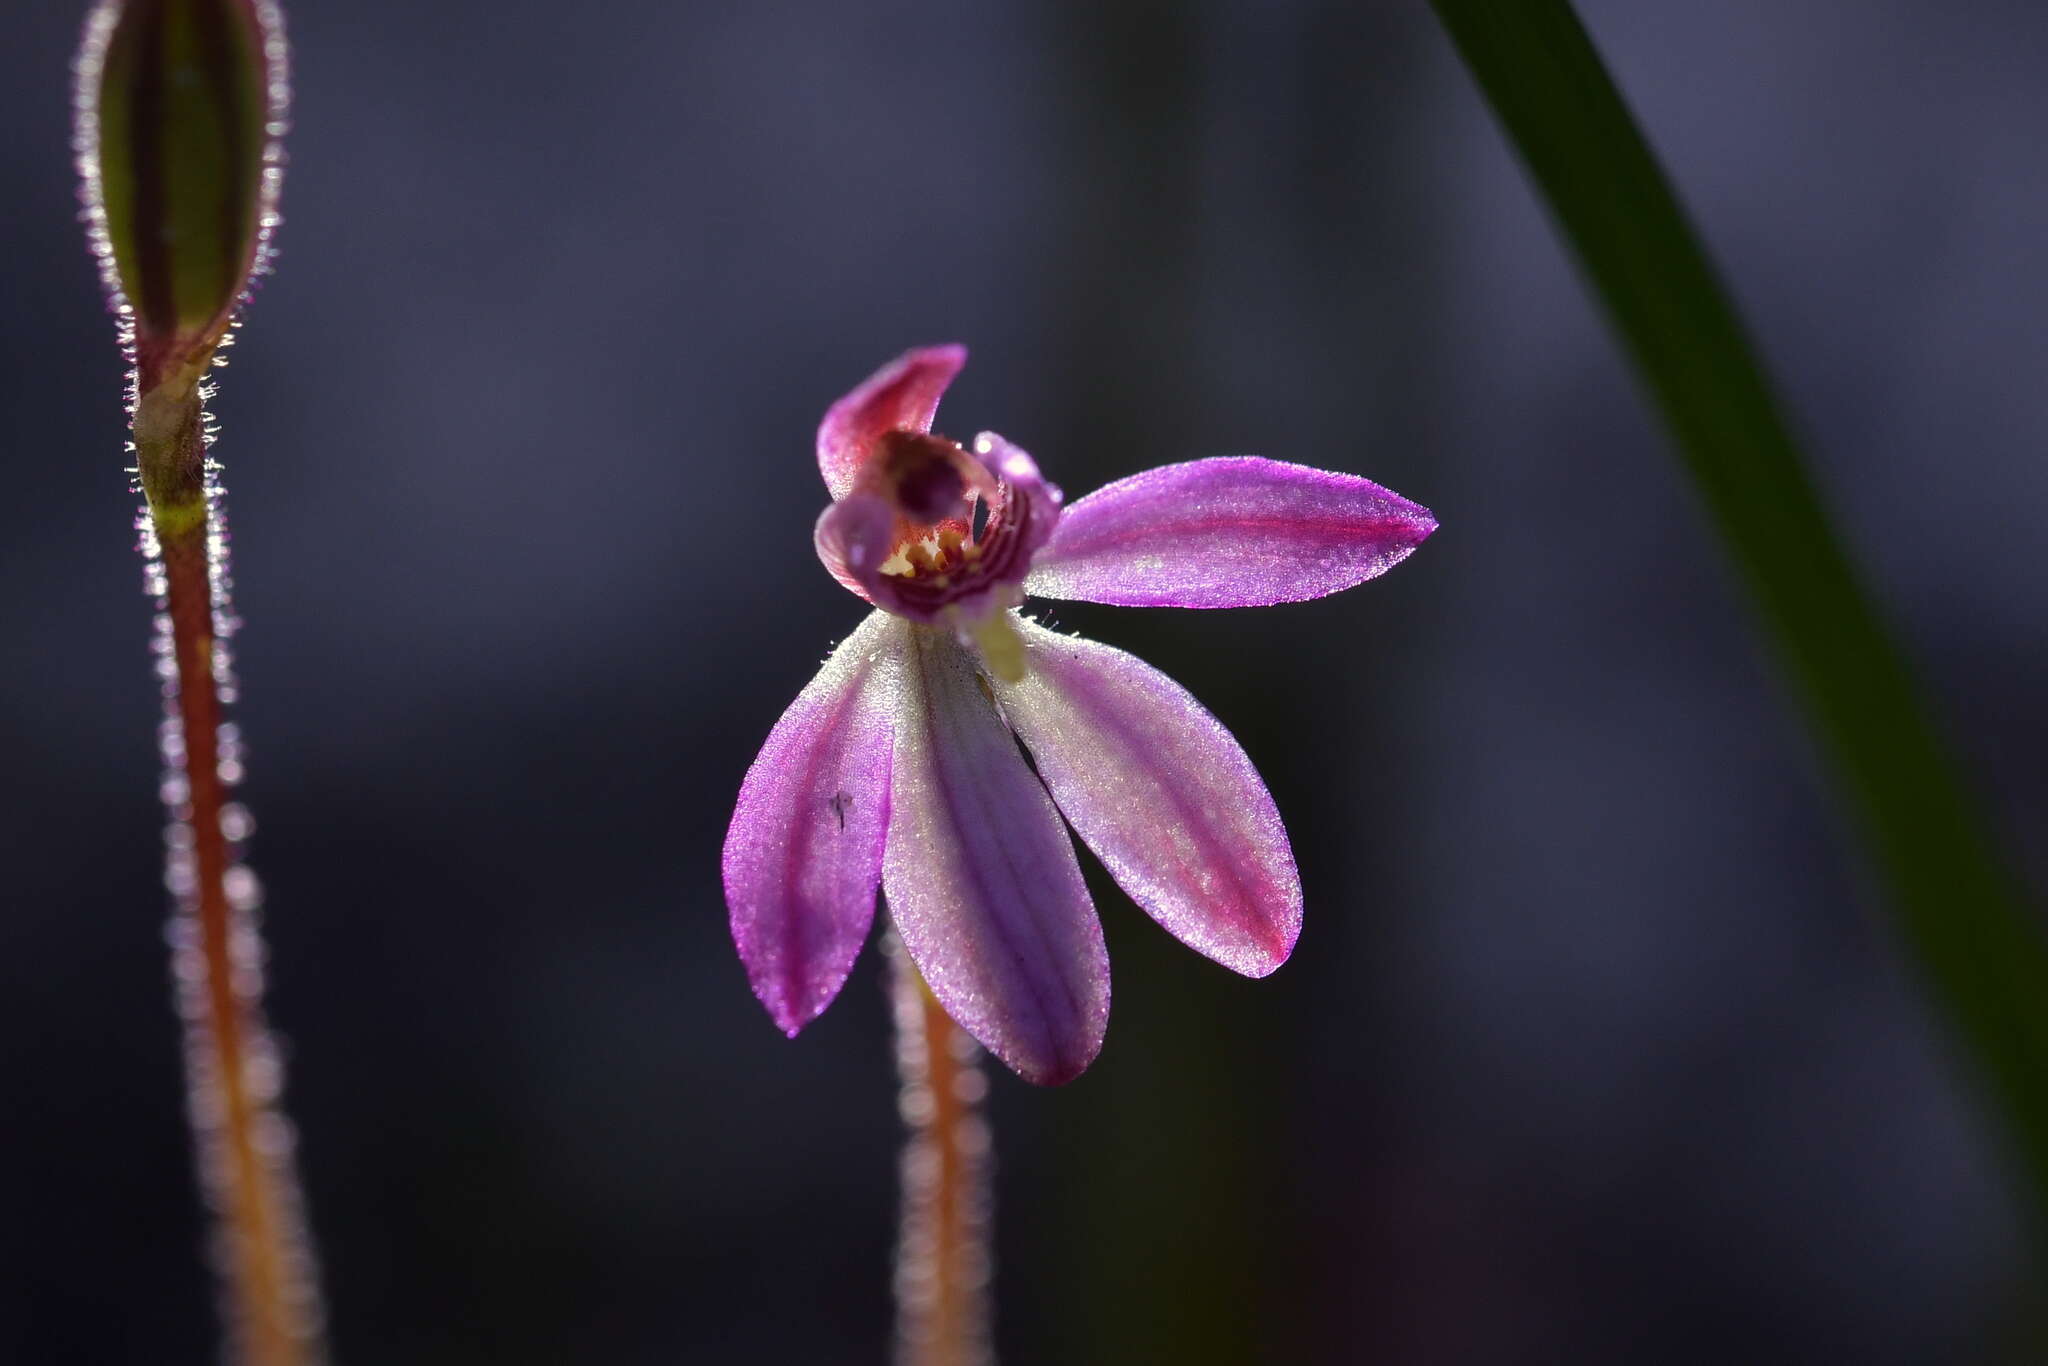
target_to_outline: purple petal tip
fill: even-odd
[[[958,343],[913,348],[874,373],[828,409],[817,434],[817,452],[820,470],[835,501],[851,492],[879,437],[892,430],[929,431],[944,391],[966,362],[967,349]]]
[[[1282,819],[1251,761],[1226,728],[1177,682],[1123,651],[1019,620],[1028,666],[1020,680],[993,684],[1005,717],[1035,758],[1038,774],[1069,823],[1128,895],[1177,939],[1232,970],[1250,977],[1266,977],[1288,958],[1298,937],[1302,914],[1301,886]]]

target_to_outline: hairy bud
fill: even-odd
[[[129,328],[142,394],[170,376],[194,382],[265,263],[281,172],[287,83],[281,22],[270,0],[103,0],[89,18],[77,66],[77,150],[88,223],[110,297]]]

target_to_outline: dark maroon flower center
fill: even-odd
[[[976,471],[969,458],[958,444],[939,436],[908,430],[893,430],[880,437],[872,467],[886,494],[903,516],[915,522],[936,523],[954,515],[966,495],[968,481]]]
[[[971,447],[911,427],[877,433],[866,445],[853,487],[819,518],[816,535],[817,551],[828,569],[846,586],[883,609],[925,623],[945,622],[964,635],[999,613],[1021,604],[1034,553],[1048,539],[1059,514],[1059,492],[1045,484],[1030,456],[992,433],[982,433]]]
[[[944,592],[973,576],[984,554],[984,543],[993,524],[992,503],[1007,500],[1006,492],[981,463],[956,443],[941,436],[901,429],[882,434],[864,481],[870,491],[886,499],[897,513],[895,534],[879,571],[898,579],[901,587]]]

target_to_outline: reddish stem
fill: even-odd
[[[172,819],[170,882],[177,899],[174,970],[185,1027],[190,1104],[203,1186],[216,1219],[214,1243],[232,1341],[231,1359],[243,1366],[315,1366],[322,1358],[316,1325],[318,1313],[290,1153],[291,1133],[277,1106],[280,1067],[261,1014],[262,947],[253,912],[253,880],[235,863],[228,793],[235,756],[223,753],[220,624],[225,618],[218,519],[203,473],[199,487],[156,510],[162,598],[176,680],[167,691],[167,755],[175,771],[165,791]],[[178,465],[205,469],[202,445],[182,452]],[[203,442],[195,420],[179,444]]]
[[[986,1089],[978,1045],[947,1016],[893,935],[889,936],[902,1091],[900,1105],[907,1131],[902,1164],[902,1200],[896,1273],[898,1314],[896,1356],[899,1366],[989,1366],[993,1361],[990,1333],[990,1133],[980,1105]]]

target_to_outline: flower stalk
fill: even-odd
[[[167,883],[176,905],[170,932],[178,1008],[185,1028],[189,1107],[230,1339],[228,1358],[240,1366],[316,1366],[322,1359],[318,1299],[291,1158],[292,1134],[278,1104],[282,1069],[261,1010],[263,971],[255,879],[238,859],[249,816],[229,797],[241,774],[238,734],[222,718],[235,690],[226,643],[234,629],[217,464],[209,457],[208,376],[257,277],[266,272],[280,179],[288,88],[282,19],[272,0],[101,0],[88,17],[76,68],[76,149],[86,223],[131,369],[128,396],[137,481],[147,504],[139,529],[157,610],[155,646],[163,681]]]
[[[292,1160],[290,1129],[279,1108],[281,1066],[261,1010],[263,968],[255,880],[237,858],[249,817],[230,797],[241,767],[236,734],[222,719],[234,685],[225,641],[233,629],[223,522],[214,463],[206,458],[203,394],[196,386],[182,404],[174,442],[151,455],[137,442],[149,503],[143,540],[159,605],[159,648],[168,653],[163,736],[168,857],[167,882],[177,903],[171,934],[178,1009],[185,1028],[190,1117],[195,1131],[202,1188],[216,1222],[213,1251],[236,1361],[247,1366],[312,1366],[320,1360],[317,1301]]]
[[[901,1165],[901,1202],[895,1272],[897,1366],[989,1366],[993,1361],[990,1306],[992,1213],[992,1136],[981,1106],[987,1087],[978,1045],[949,1018],[892,932],[885,938],[901,1090],[898,1105],[907,1130]]]

